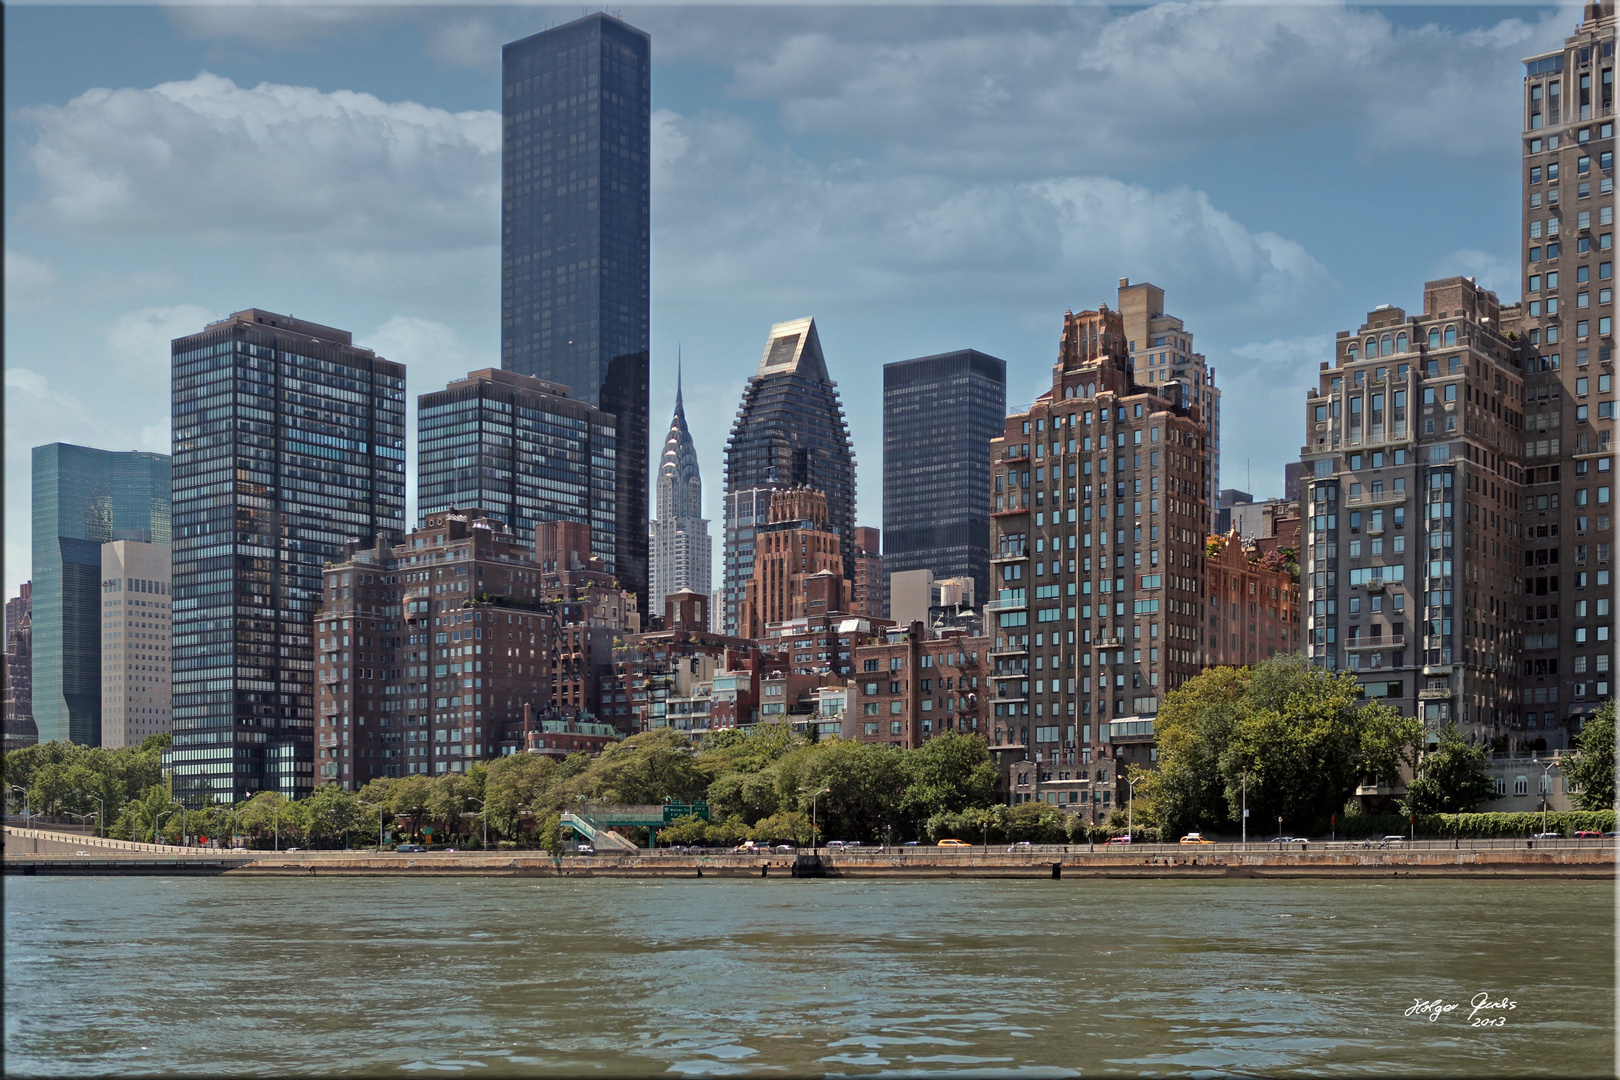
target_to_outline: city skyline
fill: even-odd
[[[1471,272],[1508,302],[1517,299],[1517,160],[1512,137],[1524,57],[1558,46],[1579,17],[1579,7],[1377,9],[1328,6],[1317,9],[1192,9],[1178,25],[1163,6],[1124,13],[1063,9],[845,10],[627,11],[625,19],[659,40],[653,71],[653,415],[672,404],[674,343],[692,355],[685,397],[694,415],[731,413],[765,325],[813,309],[837,365],[863,475],[856,521],[879,522],[881,425],[876,401],[882,363],[966,347],[1008,358],[1009,404],[1032,400],[1052,361],[1050,325],[1057,312],[1095,305],[1119,275],[1164,286],[1222,376],[1228,411],[1275,410],[1285,424],[1229,427],[1223,484],[1280,494],[1281,464],[1298,452],[1304,395],[1337,327],[1356,324],[1372,299],[1398,303],[1434,277]],[[429,387],[498,361],[499,47],[578,13],[476,9],[341,10],[324,21],[288,16],[267,36],[253,11],[76,11],[8,10],[8,138],[8,464],[11,494],[5,585],[10,596],[27,576],[25,498],[15,473],[29,446],[62,439],[133,450],[165,448],[164,342],[208,319],[254,303],[356,328],[356,342],[416,368],[416,386]],[[306,262],[274,244],[205,279],[187,267],[200,249],[234,254],[263,237],[240,220],[295,221],[312,206],[258,183],[159,194],[152,170],[108,124],[113,108],[129,108],[122,130],[145,130],[188,161],[214,154],[216,175],[244,177],[246,165],[314,146],[335,116],[361,125],[346,157],[311,152],[313,191],[328,192],[321,167],[361,168],[358,217],[317,208],[289,234],[319,238]],[[1166,100],[1080,86],[1065,110],[1043,105],[1043,79],[1074,89],[1076,73],[1035,62],[1101,33],[1123,72],[1170,48],[1170,85],[1189,88],[1199,56],[1248,43],[1209,78],[1196,131],[1172,116],[1162,146],[1098,145]],[[919,98],[942,78],[950,49],[982,38],[973,59],[988,98],[935,94],[947,115],[971,119],[941,150],[906,134]],[[1444,133],[1445,162],[1403,157],[1428,134],[1420,113],[1446,104],[1428,85],[1437,63],[1486,103],[1467,129]],[[1253,110],[1249,96],[1272,87],[1263,62],[1282,45],[1321,62],[1296,102]],[[1314,195],[1255,182],[1286,160],[1306,178],[1346,173]],[[98,300],[66,331],[58,315],[74,287],[95,284]],[[723,434],[698,428],[700,467],[718,477]],[[780,211],[817,188],[820,229]],[[254,142],[252,119],[276,118],[289,145]],[[376,133],[387,122],[406,125],[420,144],[391,146]],[[340,86],[320,62],[337,48],[353,59]],[[1072,149],[1051,142],[1081,120],[1091,125]],[[86,186],[95,169],[119,178],[117,193]],[[1022,120],[1003,133],[984,125],[983,112]],[[865,93],[884,104],[868,116],[848,106]],[[1403,155],[1402,179],[1382,175],[1393,155]],[[1251,163],[1234,179],[1223,175],[1237,154]],[[705,516],[719,517],[719,492],[711,484]],[[715,232],[718,213],[745,224]],[[424,63],[397,64],[401,48]]]

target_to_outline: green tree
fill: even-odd
[[[715,778],[707,788],[706,798],[713,814],[721,816],[739,815],[752,822],[776,813],[782,805],[778,771],[775,767],[768,767],[760,771],[748,772],[725,772]]]
[[[342,846],[351,833],[366,831],[368,820],[354,793],[345,791],[335,784],[327,784],[315,790],[309,797],[298,804],[305,834],[311,846],[330,847]]]
[[[1457,813],[1470,812],[1491,794],[1493,784],[1486,767],[1486,752],[1484,746],[1472,745],[1463,739],[1455,722],[1451,722],[1440,732],[1437,748],[1421,757],[1401,810],[1406,814]]]
[[[1043,844],[1064,843],[1067,837],[1067,816],[1055,806],[1043,801],[1030,801],[1011,807],[1007,820],[1007,832],[1011,840]]]
[[[517,837],[522,830],[525,820],[524,813],[544,808],[547,793],[560,772],[560,764],[550,757],[534,754],[512,754],[490,763],[484,789],[490,823],[504,837]]]
[[[414,775],[403,778],[390,788],[390,811],[397,817],[404,817],[410,819],[410,830],[413,837],[419,834],[422,827],[430,821],[430,800],[433,790],[433,781],[423,775]]]
[[[709,823],[694,815],[689,814],[678,818],[658,830],[658,840],[673,845],[701,845],[707,842],[708,837]]]
[[[703,798],[711,778],[699,764],[688,736],[674,729],[662,728],[637,735],[606,748],[588,770],[581,775],[583,793],[593,801],[619,805],[644,805],[671,801],[689,803]]]
[[[986,806],[993,802],[998,772],[981,737],[947,732],[936,735],[903,756],[905,787],[899,806],[900,814],[916,828],[936,816]]]
[[[1238,824],[1246,779],[1250,816],[1262,822],[1283,818],[1285,826],[1304,831],[1326,823],[1366,776],[1389,775],[1413,761],[1423,733],[1419,722],[1381,704],[1361,699],[1353,674],[1327,672],[1298,657],[1276,657],[1247,669],[1217,668],[1203,672],[1167,696],[1155,724],[1161,766],[1138,786],[1136,806],[1169,837],[1188,830],[1226,830]]]
[[[1586,720],[1576,741],[1576,755],[1565,765],[1564,773],[1576,790],[1575,800],[1578,810],[1591,811],[1614,809],[1616,795],[1615,766],[1615,700],[1611,698],[1602,705],[1599,710]]]
[[[888,830],[902,822],[899,803],[906,784],[901,751],[892,746],[837,739],[829,739],[791,752],[778,763],[778,789],[786,805],[802,801],[807,810],[810,793],[824,787],[829,791],[818,798],[817,813],[824,837],[882,841]]]
[[[809,844],[811,837],[811,822],[808,814],[798,811],[783,811],[756,822],[750,832],[750,838],[762,843],[777,841],[789,841],[801,844]]]

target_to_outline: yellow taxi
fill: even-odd
[[[1190,832],[1182,837],[1179,842],[1183,845],[1212,845],[1214,842],[1202,837],[1201,833],[1197,832]]]
[[[946,839],[938,842],[938,846],[944,848],[965,848],[970,847],[973,845],[959,839]]]

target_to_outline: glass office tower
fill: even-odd
[[[600,12],[504,46],[503,55],[502,368],[567,385],[570,396],[615,415],[618,435],[613,536],[615,573],[645,611],[648,588],[648,428],[650,113],[650,40],[647,34]]]
[[[68,741],[91,746],[101,743],[101,545],[118,539],[167,544],[170,538],[170,457],[156,453],[107,451],[57,442],[32,449],[33,676],[33,712],[40,742]]]
[[[904,571],[930,569],[935,578],[972,577],[976,602],[982,605],[989,596],[990,441],[1002,435],[1006,403],[1005,361],[970,349],[887,364],[884,368],[883,471],[883,575]]]
[[[323,563],[346,559],[349,542],[400,541],[404,526],[405,368],[354,346],[349,332],[250,308],[172,342],[174,502],[173,557],[173,742],[169,753],[175,795],[190,804],[234,801],[268,789],[292,798],[310,792],[313,778],[313,618],[320,601]],[[399,638],[385,634],[352,646],[363,663],[393,664]]]
[[[562,520],[590,524],[592,553],[612,572],[614,566],[613,533],[616,437],[613,416],[568,396],[553,383],[503,370],[483,369],[449,384],[446,389],[418,397],[418,517],[454,509],[481,509],[500,520],[515,535],[532,544],[536,523]]]

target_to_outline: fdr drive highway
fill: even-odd
[[[1372,849],[1353,842],[1215,844],[1193,848],[1168,845],[970,847],[942,848],[921,846],[766,853],[658,851],[592,856],[554,856],[533,851],[396,853],[388,850],[289,852],[163,846],[33,829],[5,828],[4,873],[28,875],[228,875],[313,876],[328,875],[617,877],[970,878],[1161,878],[1292,877],[1336,878],[1439,877],[1500,878],[1555,877],[1606,878],[1615,875],[1615,843],[1612,839],[1428,841]]]

